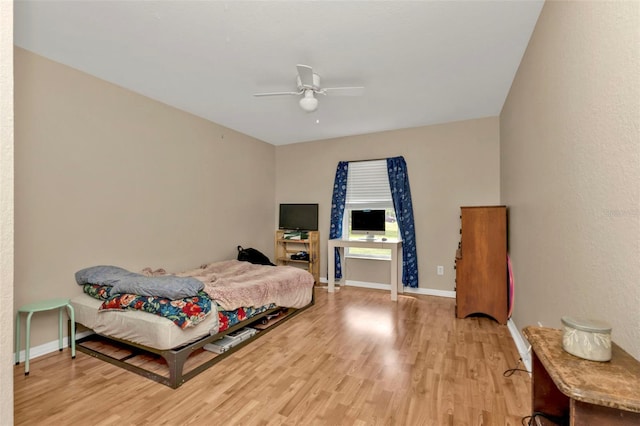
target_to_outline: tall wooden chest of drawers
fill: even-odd
[[[460,243],[456,255],[456,318],[464,318],[472,314],[479,313],[487,315],[493,318],[501,324],[506,324],[508,312],[508,281],[507,258],[507,206],[483,206],[481,207],[461,207],[461,217]]]

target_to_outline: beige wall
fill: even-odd
[[[13,1],[0,1],[0,161],[0,323],[5,325],[0,328],[0,357],[3,361],[0,366],[0,420],[6,424],[13,424],[13,364],[8,361],[12,359],[13,351],[13,329],[14,313],[13,308],[14,292],[13,288],[14,260],[14,163],[13,86]]]
[[[390,157],[402,155],[407,162],[416,222],[417,253],[419,260],[419,284],[420,288],[454,291],[454,278],[453,261],[459,238],[459,206],[465,205],[499,204],[499,125],[497,117],[452,123],[276,147],[276,202],[302,202],[319,203],[319,226],[321,234],[321,277],[327,277],[327,243],[333,183],[337,164],[341,160],[347,161]],[[389,262],[358,260],[350,260],[347,279],[351,280],[380,283],[389,283]],[[445,276],[436,276],[436,265],[445,266]]]
[[[273,251],[273,224],[275,220],[275,147],[144,97],[16,47],[15,52],[15,138],[16,142],[15,193],[15,306],[50,297],[70,297],[82,292],[73,279],[74,272],[84,267],[97,264],[114,264],[136,271],[148,266],[173,271],[194,267],[208,261],[235,258],[237,245],[252,246],[265,251]],[[57,335],[52,315],[40,314],[33,318],[33,346],[55,340]]]
[[[510,245],[514,266],[516,286],[515,321],[518,326],[536,325],[539,320],[546,326],[561,327],[560,318],[565,315],[606,320],[613,325],[613,340],[640,360],[640,2],[546,2],[500,117],[502,178],[501,183],[502,201],[510,207]]]

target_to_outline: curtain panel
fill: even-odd
[[[399,230],[399,235],[402,240],[403,264],[402,281],[404,285],[414,288],[418,288],[418,268],[415,235],[415,227],[411,195],[408,175],[406,163],[404,158],[401,156],[387,159],[387,164],[389,177],[389,181]]]
[[[329,239],[342,238],[342,227],[345,208],[347,186],[348,166],[348,162],[341,161],[338,164],[335,177],[332,201],[331,215]],[[341,262],[338,250],[336,247],[335,260],[335,278],[338,279],[342,278]]]

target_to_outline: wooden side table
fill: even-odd
[[[526,327],[522,332],[532,346],[532,413],[543,413],[548,417],[568,422],[571,426],[616,425],[640,425],[640,363],[613,342],[612,345],[612,359],[607,362],[600,362],[583,359],[565,352],[562,347],[562,330],[540,327]],[[543,416],[537,416],[541,424],[546,425],[559,423],[546,421]]]
[[[63,322],[62,313],[65,307],[70,319],[71,324],[70,328],[71,332],[69,337],[72,356],[72,359],[75,359],[75,319],[74,310],[69,299],[50,299],[25,305],[19,308],[16,317],[15,348],[15,365],[19,365],[20,345],[20,313],[27,313],[26,330],[25,355],[25,375],[29,374],[30,331],[31,318],[33,313],[58,309],[59,313],[59,350],[63,351]]]

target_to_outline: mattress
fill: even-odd
[[[196,341],[204,336],[217,333],[219,325],[218,316],[214,309],[200,324],[182,330],[170,320],[147,312],[131,310],[121,311],[99,311],[102,301],[85,294],[81,294],[71,299],[76,321],[100,334],[132,342],[161,350],[175,348]]]

